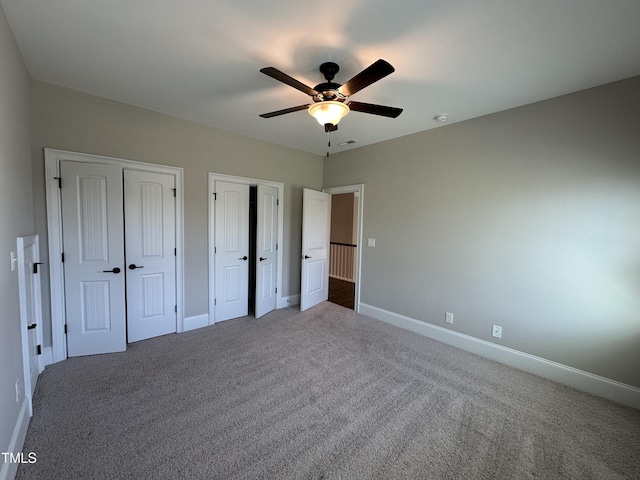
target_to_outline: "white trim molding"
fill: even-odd
[[[297,305],[299,305],[300,301],[300,294],[294,294],[296,295],[292,295],[285,297],[281,297],[278,302],[277,304],[277,308],[280,309],[289,307]]]
[[[209,325],[209,313],[199,315],[187,317],[184,318],[184,332],[185,332],[205,327]]]
[[[640,388],[629,385],[539,357],[463,334],[402,315],[367,304],[361,303],[360,313],[447,344],[502,363],[604,398],[629,406],[640,409]]]
[[[64,330],[66,319],[64,299],[64,274],[61,256],[63,251],[62,234],[61,198],[58,180],[60,173],[60,162],[65,160],[78,162],[117,165],[125,169],[173,175],[175,179],[176,197],[176,281],[177,333],[184,331],[184,170],[180,167],[167,166],[129,160],[45,148],[45,179],[48,233],[51,311],[53,363],[67,359],[66,340]]]
[[[26,459],[29,452],[22,452],[30,420],[30,400],[24,395],[20,409],[9,445],[6,452],[16,456],[22,453]],[[0,480],[14,480],[19,464],[20,463],[2,461],[0,464]]]

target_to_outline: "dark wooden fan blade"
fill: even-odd
[[[337,89],[338,91],[347,97],[372,84],[395,71],[394,67],[384,60],[380,59],[371,65]]]
[[[260,70],[260,72],[265,74],[298,90],[311,96],[316,95],[318,92],[312,88],[304,84],[284,73],[273,67],[265,67]]]
[[[269,118],[281,115],[298,111],[308,109],[310,105],[308,104],[306,105],[302,105],[272,112],[262,114],[258,115],[263,118]]]
[[[402,113],[403,109],[399,108],[380,105],[366,103],[356,102],[352,101],[348,103],[350,110],[358,112],[373,114],[387,117],[396,118]]]

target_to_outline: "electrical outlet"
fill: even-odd
[[[453,324],[453,313],[447,312],[445,314],[445,323],[449,324]]]
[[[497,325],[493,325],[492,330],[492,336],[494,337],[501,338],[502,334],[502,327]]]
[[[368,238],[368,246],[371,247],[375,247],[376,241],[376,239],[374,238]]]

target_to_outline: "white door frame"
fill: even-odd
[[[109,157],[45,148],[45,185],[47,210],[51,311],[53,363],[67,359],[67,350],[64,329],[66,322],[64,295],[64,271],[61,259],[63,250],[62,241],[62,227],[61,198],[59,186],[60,162],[64,160],[88,163],[118,165],[127,169],[174,175],[176,180],[176,290],[177,318],[177,332],[182,332],[184,328],[184,224],[183,217],[184,205],[183,168],[166,166]]]
[[[354,305],[354,309],[357,314],[360,310],[361,271],[362,252],[363,218],[364,192],[364,184],[356,184],[352,185],[333,187],[327,187],[322,189],[323,192],[331,194],[355,193],[359,196],[358,203],[357,236],[356,269],[355,273],[356,283]]]
[[[215,201],[214,194],[216,181],[244,184],[253,186],[261,184],[273,187],[278,190],[278,207],[277,238],[278,252],[276,266],[276,286],[277,290],[276,301],[276,308],[282,308],[290,305],[283,296],[282,285],[283,258],[284,254],[283,247],[284,233],[283,222],[284,214],[284,183],[264,180],[213,173],[209,172],[208,192],[209,198],[209,209],[208,207],[209,219],[208,225],[209,233],[208,237],[209,249],[209,270],[208,274],[209,282],[209,301],[208,324],[211,325],[215,323],[215,256],[214,252],[215,228]]]

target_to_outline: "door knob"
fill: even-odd
[[[239,260],[245,260],[245,262],[248,258],[246,255],[244,256],[239,258]]]
[[[307,259],[313,258],[307,255],[303,255],[305,256],[302,258]]]
[[[268,257],[261,257],[260,256],[259,261],[263,261],[268,259]]]
[[[127,267],[131,270],[139,269],[140,268],[145,268],[142,266],[138,266],[134,264],[131,264]]]
[[[37,325],[38,324],[32,324],[28,326],[27,327],[28,330],[35,329]]]
[[[117,267],[116,267],[111,270],[103,270],[104,273],[112,273],[116,274],[120,273],[121,269]]]

